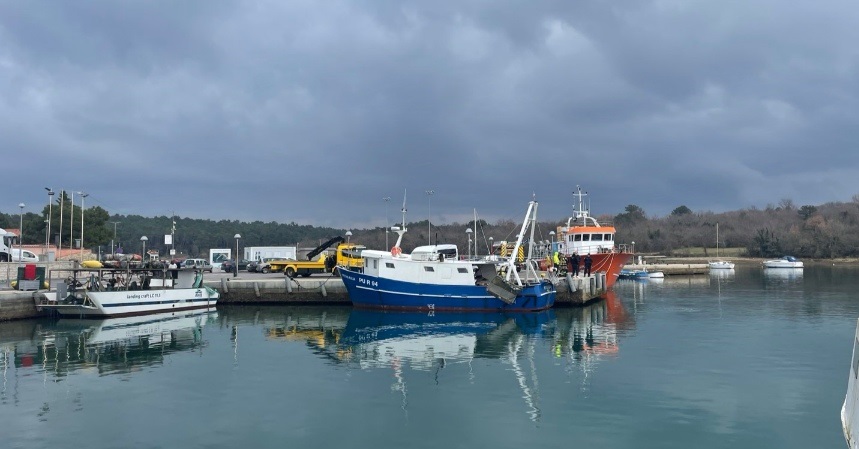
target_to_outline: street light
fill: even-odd
[[[237,233],[233,236],[236,240],[236,250],[235,263],[233,269],[233,276],[237,278],[238,264],[240,259],[239,256],[239,240],[242,236],[238,233]]]
[[[70,225],[70,244],[69,246],[73,251],[74,247],[73,229],[74,225],[74,198],[75,192],[73,191],[69,193],[71,194],[70,199],[71,206],[70,207],[70,217],[69,221]],[[70,255],[71,258],[71,252]]]
[[[22,237],[23,239],[23,212],[25,205],[23,202],[18,205],[20,209],[19,222],[19,236],[18,240],[19,248],[18,258],[19,266],[23,258]]]
[[[142,262],[146,263],[146,242],[148,241],[148,237],[144,235],[139,239],[142,243],[143,252],[142,255]]]
[[[489,239],[489,254],[490,256],[494,255],[494,248],[493,244],[494,238],[490,236]]]
[[[347,243],[349,243],[350,239],[351,235],[352,237],[352,233],[351,231],[347,231],[345,234],[347,238]]]
[[[115,254],[114,247],[114,243],[116,239],[117,233],[117,225],[121,223],[122,222],[116,221],[115,222],[111,222],[114,226],[114,236],[112,240],[111,241],[111,254]]]
[[[466,232],[468,239],[468,258],[471,259],[471,254],[472,236],[472,232],[473,232],[471,228],[467,228],[465,232]]]
[[[52,199],[55,192],[51,188],[45,187],[48,193],[49,199],[49,210],[47,223],[46,253],[47,251],[47,247],[50,243],[51,228],[52,208]],[[47,258],[47,253],[46,256]]]
[[[431,216],[431,198],[434,193],[435,193],[434,190],[426,190],[425,192],[428,197],[428,244],[431,244],[431,220],[430,222]]]
[[[631,243],[632,247],[632,252],[634,258],[635,252],[635,243],[633,240]]]
[[[83,260],[84,236],[84,212],[85,208],[84,201],[88,194],[83,192],[78,192],[79,196],[81,196],[81,228],[80,251],[80,260]]]
[[[383,200],[385,201],[386,217],[385,236],[386,240],[385,249],[389,248],[388,244],[389,244],[388,238],[389,228],[388,208],[388,204],[392,198],[388,197],[384,197]]]
[[[48,250],[47,250],[49,242],[49,235],[48,226],[49,220],[46,218],[44,222],[46,226],[46,237],[45,246],[43,251],[43,255],[44,259],[43,260],[47,261],[47,256]]]
[[[63,223],[64,209],[65,190],[61,190],[59,197],[60,201],[60,211],[59,216],[60,220],[59,227],[59,233],[57,258],[59,258],[61,254],[62,250]]]

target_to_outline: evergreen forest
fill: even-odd
[[[620,214],[597,216],[601,224],[612,224],[617,227],[616,244],[634,243],[636,253],[676,255],[691,247],[704,248],[704,255],[714,256],[717,223],[719,227],[719,247],[741,249],[739,255],[751,257],[776,257],[788,254],[803,258],[859,258],[859,194],[850,201],[798,206],[788,199],[761,209],[755,207],[720,213],[693,211],[685,206],[679,206],[665,217],[651,217],[639,206],[630,204]],[[384,228],[346,230],[293,223],[249,222],[162,216],[116,215],[98,206],[82,208],[76,203],[73,208],[68,196],[58,195],[50,208],[46,204],[41,212],[9,213],[0,212],[0,229],[18,228],[23,221],[23,244],[44,244],[48,239],[47,230],[49,209],[51,216],[51,243],[67,248],[80,238],[82,225],[84,232],[84,246],[96,253],[110,253],[112,248],[122,248],[125,253],[142,253],[142,237],[147,235],[146,248],[158,250],[165,258],[170,248],[165,242],[165,236],[172,235],[175,250],[180,257],[208,257],[209,248],[236,248],[235,233],[240,235],[239,246],[296,246],[300,248],[312,248],[331,237],[352,235],[348,238],[375,250],[392,246],[397,236],[392,231],[386,235]],[[507,220],[490,224],[484,221],[436,225],[423,220],[407,223],[408,231],[401,246],[406,251],[428,243],[453,243],[458,245],[462,254],[474,253],[485,254],[493,242],[514,241],[521,223]],[[534,240],[547,241],[554,237],[549,233],[566,224],[566,219],[555,222],[539,222]]]

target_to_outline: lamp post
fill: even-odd
[[[634,259],[635,256],[635,242],[633,241],[631,242],[632,248],[632,253]],[[635,262],[633,259],[633,264]]]
[[[111,241],[111,254],[115,254],[114,249],[114,244],[116,239],[117,233],[117,225],[121,223],[122,222],[116,221],[115,222],[111,222],[114,226],[114,236],[112,240]]]
[[[63,224],[64,208],[65,190],[61,190],[59,197],[60,199],[60,210],[59,217],[60,221],[59,226],[59,230],[58,249],[57,255],[58,259],[62,250],[62,244]]]
[[[85,208],[84,201],[88,194],[83,192],[78,192],[79,196],[81,196],[81,228],[80,251],[80,260],[83,260],[84,236],[84,212]]]
[[[233,277],[237,277],[238,266],[239,256],[239,240],[242,236],[238,233],[237,233],[233,236],[236,240],[236,263],[234,264],[233,271]]]
[[[70,225],[70,242],[69,246],[73,251],[74,247],[73,229],[74,225],[74,196],[75,192],[73,191],[69,193],[71,194],[70,199],[71,206],[70,207],[70,217],[69,221]],[[70,256],[71,258],[71,253]]]
[[[384,196],[383,201],[385,201],[386,218],[385,235],[386,240],[385,249],[389,248],[389,239],[388,241],[389,226],[388,205],[391,199],[390,197],[385,197]]]
[[[345,234],[347,239],[347,243],[349,243],[350,239],[351,235],[352,237],[352,233],[351,231],[347,231]]]
[[[471,254],[472,236],[472,232],[473,232],[471,228],[467,228],[465,232],[466,232],[468,239],[468,258],[471,259]]]
[[[494,255],[494,248],[493,244],[494,238],[490,236],[489,239],[489,255],[492,256]]]
[[[51,227],[52,211],[52,205],[54,192],[51,188],[45,187],[48,193],[49,199],[49,208],[47,224],[46,252],[47,252],[47,248],[50,244]],[[46,256],[47,258],[47,253]]]
[[[431,244],[431,198],[434,193],[434,190],[426,190],[425,192],[428,197],[428,244]]]
[[[46,237],[45,246],[43,252],[44,259],[42,260],[47,260],[47,255],[48,251],[47,250],[49,242],[49,235],[48,224],[49,220],[46,218],[44,222],[46,226]]]
[[[143,248],[142,257],[142,262],[145,263],[146,261],[146,242],[148,241],[148,237],[144,235],[139,239],[142,243],[142,250]]]
[[[17,206],[20,208],[19,221],[19,233],[18,244],[19,248],[18,259],[18,264],[20,267],[20,263],[23,258],[23,249],[22,245],[23,233],[23,211],[26,205],[22,202]]]

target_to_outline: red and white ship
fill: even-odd
[[[611,288],[615,283],[622,268],[632,258],[633,254],[625,250],[625,245],[615,246],[615,238],[616,228],[610,224],[601,224],[594,218],[589,215],[589,210],[585,208],[584,197],[588,194],[583,192],[578,185],[574,195],[577,199],[577,209],[573,209],[574,215],[568,219],[566,226],[558,226],[556,234],[557,241],[554,246],[562,254],[569,256],[576,253],[580,256],[580,267],[584,266],[582,261],[586,255],[590,255],[592,262],[591,273],[606,272],[606,289]]]

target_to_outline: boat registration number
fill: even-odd
[[[363,278],[359,278],[359,283],[372,287],[378,287],[379,285],[378,281],[371,280]]]

